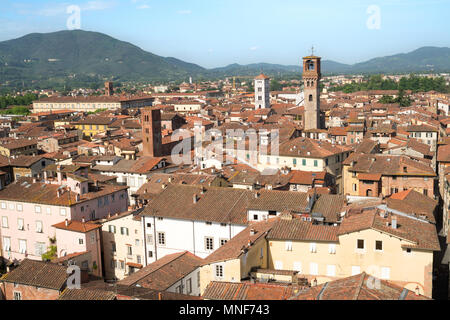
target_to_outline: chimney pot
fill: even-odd
[[[198,200],[197,196],[195,193],[193,196],[193,203],[196,204]]]
[[[68,224],[68,219],[65,219],[65,226],[67,227],[69,223]]]
[[[82,223],[85,223],[85,217],[82,217]]]

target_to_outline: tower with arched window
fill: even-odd
[[[316,129],[320,129],[320,87],[319,87],[321,76],[321,57],[311,55],[303,58],[303,72],[305,111],[304,128],[305,130]]]

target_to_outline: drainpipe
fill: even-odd
[[[147,254],[148,254],[147,250],[147,246],[146,229],[146,218],[144,215],[142,218],[143,227],[144,249],[145,262],[145,266],[149,265],[148,264],[148,259]]]
[[[157,217],[153,216],[154,226],[154,245],[155,257],[155,261],[157,261],[157,246],[156,241],[157,243],[156,236],[156,218]]]
[[[195,221],[192,221],[193,225],[193,247],[194,255],[196,254],[195,245]]]

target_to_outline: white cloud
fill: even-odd
[[[190,10],[180,10],[176,13],[183,15],[187,15],[192,13],[192,11]]]

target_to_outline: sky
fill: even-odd
[[[450,0],[244,0],[68,0],[0,0],[0,41],[17,38],[33,32],[45,33],[76,28],[104,33],[120,40],[129,42],[157,55],[174,57],[209,68],[225,66],[234,63],[244,64],[264,62],[288,65],[300,64],[301,57],[311,53],[311,47],[315,46],[314,53],[327,60],[353,64],[376,57],[409,52],[423,46],[450,47]],[[76,10],[68,12],[70,6],[75,6]],[[75,12],[80,12],[78,20]]]

